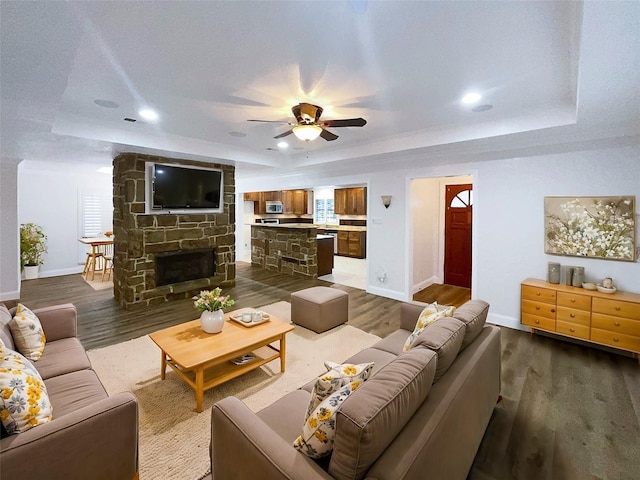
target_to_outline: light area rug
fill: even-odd
[[[160,380],[160,351],[148,336],[87,352],[92,364],[109,394],[124,391],[132,391],[139,401],[139,458],[141,479],[185,480],[201,478],[209,468],[210,416],[211,406],[217,401],[227,396],[234,395],[241,399],[254,411],[258,411],[283,395],[298,388],[325,371],[323,364],[326,360],[340,362],[380,339],[349,325],[342,325],[320,335],[297,325],[287,336],[286,372],[280,373],[279,359],[204,393],[203,413],[195,413],[195,392],[171,370],[167,369],[166,380]],[[273,315],[290,321],[290,304],[285,301],[259,308]]]
[[[96,274],[96,279],[95,281],[87,280],[85,278],[85,282],[95,290],[98,291],[109,289],[113,290],[114,286],[113,282],[111,281],[100,281],[99,279],[101,275],[102,274]]]

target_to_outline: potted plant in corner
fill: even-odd
[[[47,251],[46,242],[47,237],[43,232],[40,226],[33,223],[27,223],[20,226],[20,253],[21,267],[25,273],[25,279],[31,279],[38,278],[38,271],[39,267],[43,262],[44,253]]]

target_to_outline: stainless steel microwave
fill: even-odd
[[[266,201],[266,213],[282,213],[283,211],[283,206],[282,202],[276,201]]]

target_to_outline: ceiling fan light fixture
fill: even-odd
[[[301,140],[309,142],[316,139],[322,133],[322,128],[317,125],[305,124],[296,126],[292,129],[295,136]]]

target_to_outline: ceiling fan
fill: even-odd
[[[286,137],[292,133],[298,138],[305,141],[310,141],[315,139],[319,136],[328,141],[336,140],[339,136],[325,129],[325,127],[333,128],[338,127],[361,127],[367,124],[366,120],[362,118],[358,118],[334,120],[319,120],[323,111],[322,107],[306,103],[301,103],[291,108],[298,123],[293,123],[280,121],[258,120],[247,120],[254,122],[281,123],[285,123],[289,125],[294,125],[291,129],[274,137],[276,139]]]

